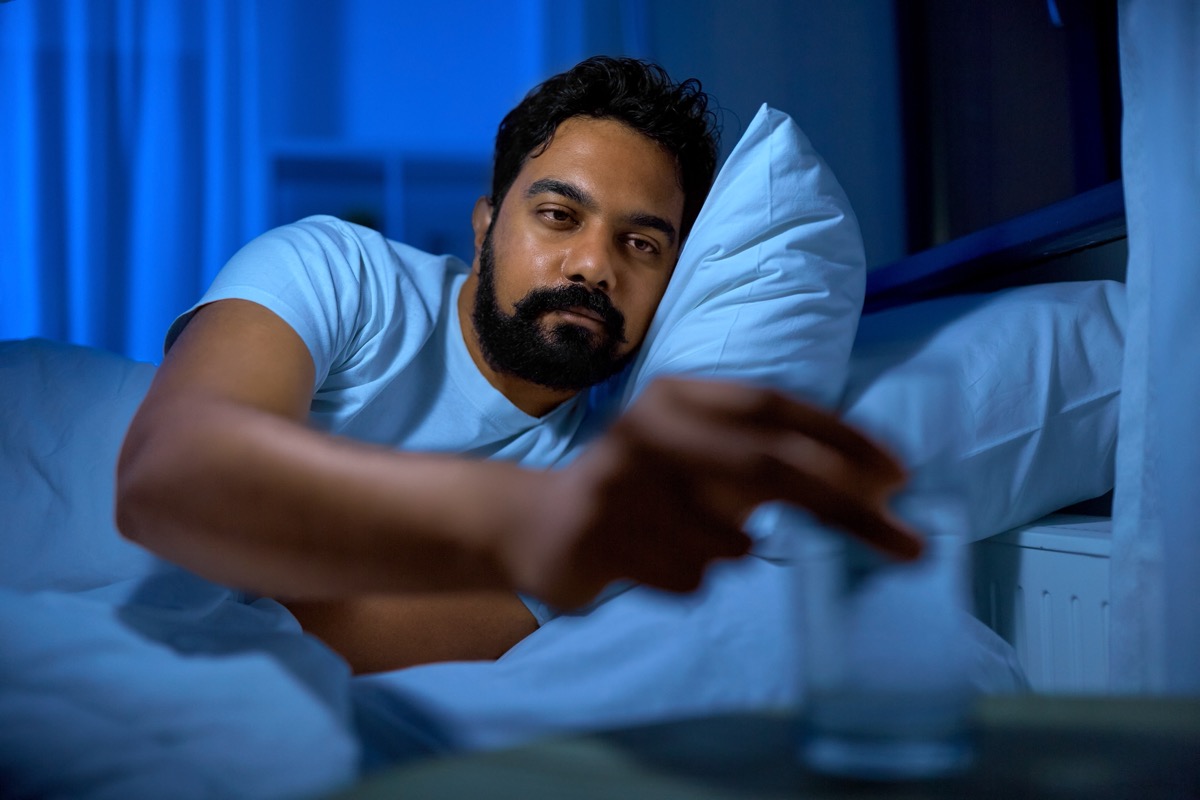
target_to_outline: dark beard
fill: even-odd
[[[553,288],[535,288],[515,304],[512,316],[501,311],[497,303],[494,278],[495,265],[490,229],[480,250],[480,272],[472,318],[483,356],[492,369],[554,390],[578,391],[599,383],[623,369],[634,354],[617,355],[617,347],[625,342],[624,317],[605,295],[577,284]],[[586,308],[602,316],[604,331],[599,333],[572,323],[560,323],[548,331],[543,330],[542,320],[547,312],[573,308]]]

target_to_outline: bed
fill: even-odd
[[[112,470],[124,430],[155,369],[102,351],[34,339],[0,343],[0,508],[4,508],[0,566],[0,780],[5,796],[159,797],[277,797],[312,796],[350,785],[375,768],[442,753],[507,747],[549,735],[716,713],[799,705],[802,644],[792,629],[787,515],[768,507],[750,521],[756,549],[750,558],[716,567],[698,593],[677,598],[638,587],[619,587],[583,613],[561,615],[542,607],[540,629],[496,662],[448,662],[359,678],[276,603],[204,581],[124,541],[112,526]],[[1015,265],[989,257],[987,273],[941,283],[970,259],[867,276],[854,215],[831,173],[787,116],[764,106],[723,168],[637,361],[623,382],[604,388],[612,409],[630,403],[655,375],[679,371],[766,382],[837,408],[895,448],[915,470],[932,461],[928,442],[940,441],[937,463],[964,482],[970,518],[963,535],[984,544],[1111,489],[1124,323],[1124,287],[1116,280],[1017,280],[1025,286],[987,286]],[[1013,633],[965,615],[959,632],[970,645],[969,680],[982,692],[1023,691],[1029,683]],[[933,367],[953,382],[962,424],[949,439],[918,375]]]

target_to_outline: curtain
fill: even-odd
[[[20,0],[0,4],[0,295],[0,338],[44,337],[106,348],[141,360],[159,361],[163,334],[172,318],[191,304],[235,249],[263,229],[262,174],[257,128],[255,3],[225,0]]]
[[[1124,109],[1122,155],[1130,253],[1127,282],[1129,317],[1117,460],[1112,571],[1112,679],[1117,691],[1200,695],[1200,483],[1200,95],[1200,6],[1192,0],[1122,0],[1119,7],[1121,74]]]

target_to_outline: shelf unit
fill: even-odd
[[[489,191],[490,167],[489,159],[325,145],[317,143],[293,143],[276,148],[270,157],[269,222],[273,227],[315,214],[329,214],[379,230],[382,234],[428,252],[453,254],[469,262],[474,248],[470,217],[475,200]]]

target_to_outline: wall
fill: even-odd
[[[277,146],[321,140],[345,151],[402,153],[444,163],[487,163],[497,122],[537,81],[594,53],[629,55],[660,60],[677,79],[698,76],[724,109],[724,152],[728,152],[759,105],[765,101],[793,115],[837,174],[858,213],[870,264],[884,263],[904,255],[904,228],[894,27],[890,3],[879,0],[853,2],[766,0],[730,4],[719,0],[595,0],[568,4],[534,0],[497,4],[478,2],[421,5],[374,0],[332,2],[263,0],[264,132]],[[390,233],[413,236],[414,226],[427,222],[410,220],[407,231],[401,222]],[[415,213],[411,204],[399,216]]]
[[[647,4],[650,15],[649,52],[677,78],[697,76],[726,109],[725,148],[730,148],[763,101],[792,115],[839,178],[859,217],[870,266],[882,264],[905,255],[901,125],[893,6],[883,0],[808,0],[801,2],[770,0],[731,3],[720,0],[659,0]]]
[[[312,213],[330,213],[364,223],[423,249],[471,258],[473,246],[469,221],[472,204],[488,189],[493,139],[498,121],[531,87],[551,73],[546,64],[565,59],[574,64],[583,49],[583,5],[565,13],[543,0],[522,0],[501,4],[478,2],[419,5],[378,0],[343,0],[333,2],[262,0],[263,121],[269,190],[264,202],[269,223],[281,224]]]
[[[429,153],[489,153],[497,122],[542,75],[542,10],[535,0],[494,3],[402,3],[385,0],[345,0],[343,99],[344,135],[348,141],[381,143]]]

